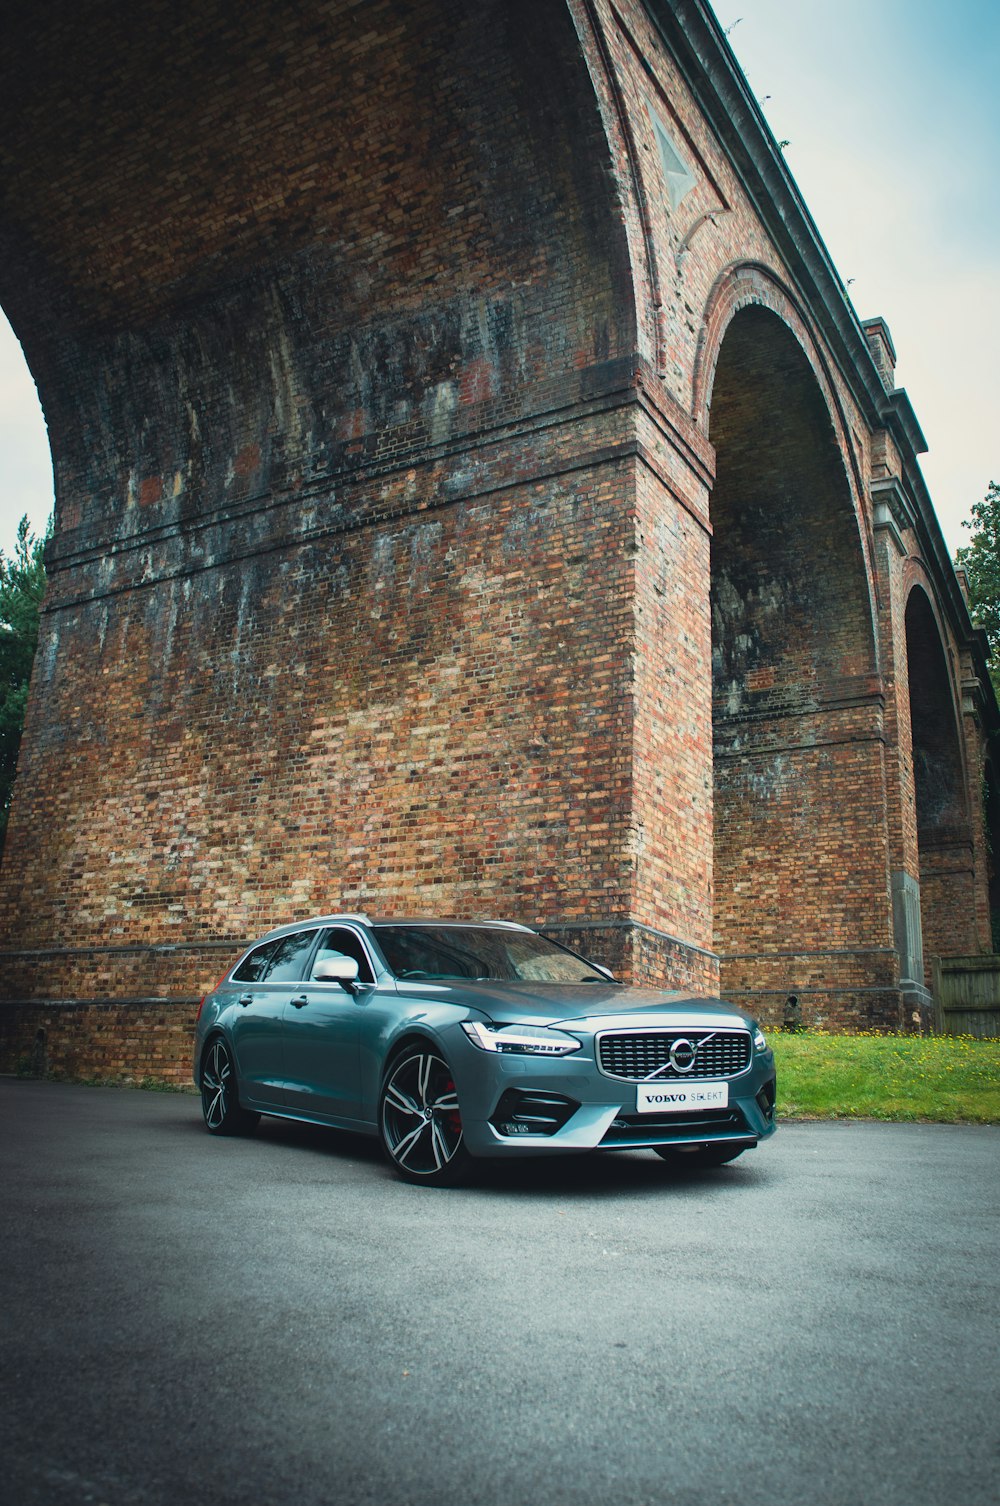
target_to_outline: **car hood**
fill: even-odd
[[[703,998],[684,993],[612,984],[574,984],[494,981],[439,983],[397,981],[399,996],[452,1003],[479,1011],[495,1024],[532,1023],[547,1025],[600,1022],[624,1028],[643,1028],[655,1016],[658,1024],[666,1013],[679,1028],[754,1026],[751,1018],[718,998]]]

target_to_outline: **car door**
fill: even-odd
[[[233,1005],[230,1029],[243,1102],[255,1106],[285,1107],[284,1065],[281,1039],[286,998],[269,987],[265,982],[272,958],[279,943],[273,940],[256,948],[243,960],[226,985],[227,1002]]]
[[[358,983],[352,987],[312,978],[294,990],[285,1014],[284,1045],[287,1093],[290,1107],[299,1114],[331,1121],[349,1121],[361,1118],[359,1074],[360,1018],[375,981],[373,966],[359,934],[346,927],[333,927],[325,932],[313,958],[310,973],[325,959],[339,955],[353,958],[359,964]]]
[[[243,1096],[246,1102],[258,1107],[268,1105],[282,1109],[288,1106],[286,1056],[284,1039],[286,1013],[295,989],[301,982],[318,934],[317,927],[287,934],[259,949],[261,958],[254,951],[239,968],[231,980],[241,988],[236,999],[232,1032]]]

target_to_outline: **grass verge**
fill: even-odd
[[[980,1040],[965,1036],[831,1035],[805,1031],[797,1034],[769,1033],[778,1069],[778,1118],[865,1118],[895,1121],[1000,1124],[1000,1039]]]

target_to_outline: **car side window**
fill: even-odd
[[[240,982],[257,982],[262,980],[266,974],[269,961],[276,944],[272,941],[257,947],[251,951],[232,975],[233,981]]]
[[[375,981],[372,969],[364,948],[358,936],[352,931],[338,928],[327,931],[322,940],[313,967],[313,977],[319,963],[332,957],[345,956],[354,959],[358,964],[359,970],[358,977],[360,982],[370,984]]]
[[[302,978],[307,957],[316,935],[316,930],[309,930],[288,935],[277,942],[265,976],[268,982],[296,981]]]

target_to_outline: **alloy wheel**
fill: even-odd
[[[209,1132],[216,1135],[237,1135],[252,1132],[260,1118],[260,1113],[242,1108],[239,1099],[239,1087],[235,1064],[230,1048],[222,1037],[216,1036],[210,1041],[204,1058],[201,1075],[201,1098],[204,1121]]]
[[[468,1156],[464,1148],[459,1102],[451,1069],[443,1058],[428,1049],[416,1049],[401,1057],[391,1068],[382,1091],[379,1128],[385,1150],[401,1175],[412,1181],[454,1184],[464,1171]]]
[[[216,1038],[211,1045],[203,1068],[201,1089],[203,1113],[206,1125],[210,1130],[217,1131],[222,1128],[226,1120],[232,1088],[233,1072],[232,1063],[228,1049],[222,1039]]]

